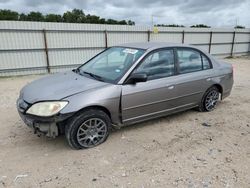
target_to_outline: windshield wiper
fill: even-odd
[[[83,71],[82,73],[86,74],[92,77],[92,78],[96,78],[95,79],[100,81],[104,81],[102,77],[89,72]]]

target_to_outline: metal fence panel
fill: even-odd
[[[231,51],[231,46],[233,45],[229,44],[221,44],[217,45],[213,45],[213,46],[211,50],[211,54],[218,55],[223,54],[221,55],[227,54],[229,55]]]
[[[242,53],[240,54],[244,53],[249,52],[249,44],[244,44],[246,43],[242,44],[235,44],[234,49],[234,53],[239,53],[237,54]]]
[[[250,34],[248,33],[237,33],[236,38],[235,36],[235,41],[238,42],[246,42],[246,41],[250,42]]]
[[[27,31],[19,31],[19,32],[12,30],[14,31],[0,31],[0,48],[1,50],[16,49],[35,49],[44,48],[43,36],[41,31],[31,31],[33,32]]]
[[[209,33],[188,33],[186,34],[185,35],[185,43],[192,44],[207,44],[209,43],[209,39],[210,39]]]
[[[31,68],[34,67],[46,67],[46,63],[44,51],[38,50],[40,51],[20,51],[18,52],[14,51],[0,52],[0,70],[5,69]]]
[[[67,65],[71,65],[80,64],[85,62],[96,54],[105,49],[103,48],[99,48],[97,49],[83,49],[59,50],[53,50],[49,51],[50,63],[51,66]]]
[[[73,68],[84,62],[107,47],[123,43],[134,42],[142,42],[151,41],[168,42],[193,44],[203,50],[209,52],[214,55],[226,56],[249,53],[250,49],[250,29],[236,29],[200,28],[174,28],[158,27],[158,33],[153,33],[151,28],[144,26],[111,25],[91,24],[54,23],[44,22],[30,22],[8,21],[0,21],[0,76],[22,75],[29,74],[36,74],[40,73],[65,71]]]
[[[90,31],[88,32],[78,32],[58,31],[54,32],[48,31],[50,32],[46,32],[48,43],[48,48],[70,48],[89,47],[105,47],[105,42],[104,33],[103,31],[97,32]]]
[[[165,33],[159,33],[157,34],[151,34],[151,38],[150,36],[151,41],[160,42],[169,42],[178,43],[182,43],[182,33],[169,33],[168,35]]]
[[[108,46],[118,45],[119,44],[133,42],[146,42],[147,40],[147,34],[145,31],[144,33],[138,32],[128,32],[124,31],[126,32],[108,32]]]
[[[227,33],[213,33],[212,42],[215,43],[232,43],[233,37],[233,32],[229,32]]]

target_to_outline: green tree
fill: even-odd
[[[97,24],[101,22],[100,19],[100,17],[98,16],[88,14],[87,16],[86,14],[86,18],[85,22],[88,23],[97,23]],[[105,23],[105,20],[104,21]]]
[[[30,12],[27,16],[27,21],[45,21],[45,19],[42,13],[38,12]]]
[[[237,25],[233,28],[238,29],[245,29],[245,27],[240,25]]]
[[[22,13],[19,15],[19,19],[17,20],[22,21],[28,21],[28,16],[26,14]]]
[[[106,22],[107,21],[103,18],[102,17],[99,21],[100,24],[105,24]]]
[[[128,25],[126,21],[127,20],[122,20],[118,22],[118,24],[123,25]]]
[[[186,27],[184,25],[172,24],[158,24],[154,26],[163,27]]]
[[[63,20],[63,19],[61,15],[53,14],[47,14],[45,17],[45,21],[48,22],[62,22]]]
[[[17,12],[9,10],[4,10],[0,9],[0,20],[18,20],[18,18],[19,14]]]
[[[108,19],[106,22],[106,24],[118,24],[118,21],[117,21],[113,19]]]
[[[79,9],[74,9],[71,11],[67,11],[67,12],[63,14],[63,20],[64,22],[73,23],[85,23],[86,19],[85,15],[83,11]]]
[[[209,28],[211,27],[204,24],[198,24],[190,26],[192,28]]]
[[[27,14],[23,13],[20,14],[16,12],[9,10],[1,10],[0,8],[0,20],[9,20],[30,21],[38,21],[53,22],[57,22],[78,23],[87,23],[106,24],[131,25],[135,25],[135,22],[134,22],[130,20],[126,21],[127,20],[118,20],[101,18],[101,17],[94,15],[85,15],[83,11],[79,9],[73,9],[72,11],[68,11],[63,14],[63,16],[62,16],[58,14],[51,14],[43,15],[42,13],[33,11]]]
[[[135,25],[135,22],[130,20],[128,20],[127,24],[130,25]]]

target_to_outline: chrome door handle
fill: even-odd
[[[172,86],[169,86],[168,89],[174,89],[174,88],[173,84]]]

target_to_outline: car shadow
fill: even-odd
[[[111,134],[114,137],[121,134],[121,132],[131,131],[145,127],[156,125],[160,123],[168,123],[168,122],[183,116],[187,116],[191,113],[195,113],[195,112],[199,113],[196,110],[192,109],[190,110],[188,110],[176,113],[170,115],[157,118],[150,120],[145,121],[143,122],[137,123],[130,125],[124,126],[119,129],[115,128],[112,129]],[[46,147],[48,149],[55,149],[56,147],[56,150],[67,150],[71,149],[67,142],[65,138],[65,135],[59,135],[56,139],[45,137],[47,136],[40,136],[40,138],[35,139],[34,137],[32,140],[33,144],[36,145],[42,145],[42,147]],[[102,145],[102,144],[98,146],[100,150],[100,148]]]
[[[148,120],[141,122],[129,125],[124,126],[119,129],[120,128],[115,128],[112,130],[112,134],[117,132],[124,131],[128,131],[132,130],[136,128],[141,128],[154,125],[160,123],[166,123],[170,121],[171,120],[179,118],[179,117],[184,115],[185,116],[190,114],[191,113],[197,112],[198,111],[194,109],[190,109],[188,110],[184,110],[186,111],[179,112],[165,116],[160,117],[149,120]]]

